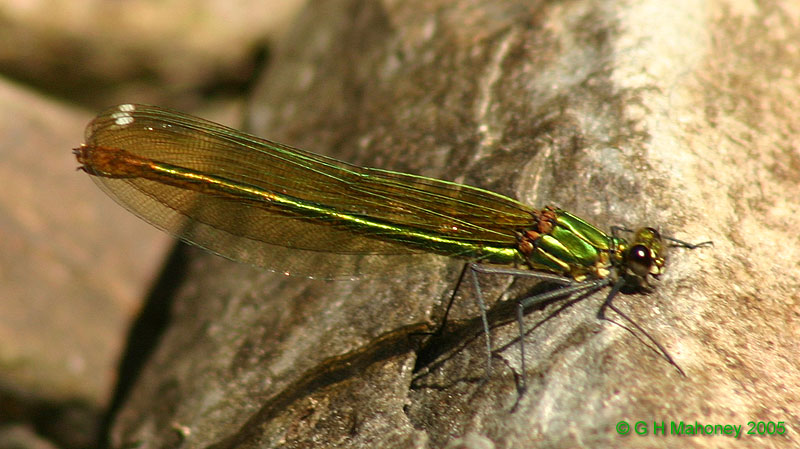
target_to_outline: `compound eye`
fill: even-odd
[[[656,229],[651,227],[647,227],[640,231],[641,232],[646,232],[650,234],[650,238],[654,240],[659,240],[662,238],[659,231]]]
[[[631,247],[628,253],[627,259],[628,267],[633,273],[640,277],[644,278],[651,272],[651,268],[653,264],[653,259],[650,251],[645,245],[636,245]]]

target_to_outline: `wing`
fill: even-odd
[[[86,148],[119,148],[139,158],[216,179],[257,192],[291,199],[295,203],[349,217],[357,217],[342,224],[326,215],[315,214],[217,192],[196,186],[204,179],[197,179],[191,188],[141,176],[94,176],[95,181],[118,202],[150,223],[182,239],[229,258],[276,270],[325,277],[357,276],[404,264],[425,251],[444,252],[409,244],[401,238],[404,233],[415,232],[441,236],[446,239],[482,245],[512,246],[517,242],[513,231],[531,222],[531,209],[517,201],[489,191],[446,181],[378,169],[364,168],[246,134],[230,128],[177,112],[144,105],[120,105],[99,115],[86,127]],[[450,255],[470,257],[467,253]]]

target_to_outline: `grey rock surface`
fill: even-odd
[[[401,275],[350,282],[333,282],[282,276],[198,253],[174,308],[175,321],[114,423],[111,441],[120,446],[244,448],[257,447],[486,447],[509,448],[616,447],[793,447],[800,410],[800,373],[794,356],[798,340],[800,151],[798,147],[798,11],[788,2],[758,6],[735,1],[637,2],[424,1],[386,2],[339,0],[310,3],[282,44],[253,96],[248,127],[259,135],[358,164],[443,178],[493,190],[537,207],[553,203],[604,227],[650,225],[684,241],[714,240],[714,247],[673,253],[668,270],[654,294],[620,296],[615,303],[665,347],[686,373],[684,377],[636,333],[595,317],[604,295],[597,295],[554,314],[557,306],[526,315],[526,393],[519,395],[520,363],[514,320],[492,328],[494,370],[486,383],[484,344],[469,291],[459,296],[451,329],[463,329],[467,338],[444,340],[434,349],[421,334],[440,319],[462,263],[435,257]],[[757,436],[653,436],[653,422],[740,425],[746,433],[749,421],[785,421],[788,434]],[[491,303],[524,293],[519,285],[500,279],[484,287]],[[645,422],[649,435],[618,435],[618,422]],[[415,372],[420,348],[433,357]]]

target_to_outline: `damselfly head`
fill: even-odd
[[[656,279],[662,274],[664,270],[666,252],[662,237],[656,229],[649,227],[637,229],[630,244],[624,252],[625,270],[625,275],[630,278],[641,287],[650,288],[649,275]]]

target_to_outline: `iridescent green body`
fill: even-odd
[[[73,151],[84,172],[119,203],[148,222],[188,242],[228,258],[287,273],[327,278],[349,278],[424,265],[417,258],[432,253],[467,260],[460,282],[469,270],[481,310],[489,355],[491,351],[487,315],[476,272],[533,277],[563,285],[558,289],[517,300],[518,320],[522,337],[522,310],[536,304],[573,295],[585,295],[611,286],[598,316],[608,307],[627,319],[611,302],[615,295],[624,289],[640,290],[650,288],[649,280],[664,272],[666,246],[655,228],[640,228],[629,241],[601,230],[571,213],[554,207],[535,209],[500,194],[456,183],[380,169],[364,168],[260,138],[192,116],[152,106],[123,104],[99,114],[86,128],[86,143]],[[635,323],[629,320],[682,372],[662,346]],[[699,247],[670,238],[671,246]],[[524,347],[520,342],[524,374]]]
[[[636,287],[649,287],[648,276],[658,277],[663,271],[665,261],[665,248],[661,236],[655,229],[647,227],[637,230],[630,244],[623,238],[608,235],[582,219],[564,210],[553,209],[554,216],[553,225],[549,232],[538,237],[533,246],[539,251],[529,256],[529,264],[534,268],[569,276],[578,281],[589,278],[600,279],[610,276],[628,276],[628,282],[634,283]]]
[[[528,257],[532,268],[567,275],[579,280],[592,273],[596,277],[602,277],[612,258],[616,249],[620,248],[621,239],[612,238],[578,217],[563,210],[555,209],[553,213],[553,224],[549,232],[541,234],[533,245],[535,249]]]
[[[504,196],[483,189],[402,173],[359,167],[263,139],[181,113],[150,106],[126,104],[105,111],[87,127],[85,144],[74,151],[84,170],[119,203],[154,225],[220,255],[273,269],[325,277],[358,276],[372,269],[377,257],[434,253],[481,263],[507,265],[549,272],[581,281],[634,274],[644,286],[648,275],[659,275],[664,263],[662,242],[654,230],[637,233],[633,245],[608,234],[569,212],[555,208],[535,209]],[[628,257],[633,246],[642,247],[654,263],[645,270],[630,271]],[[354,262],[342,263],[290,262],[322,254],[331,253]]]

